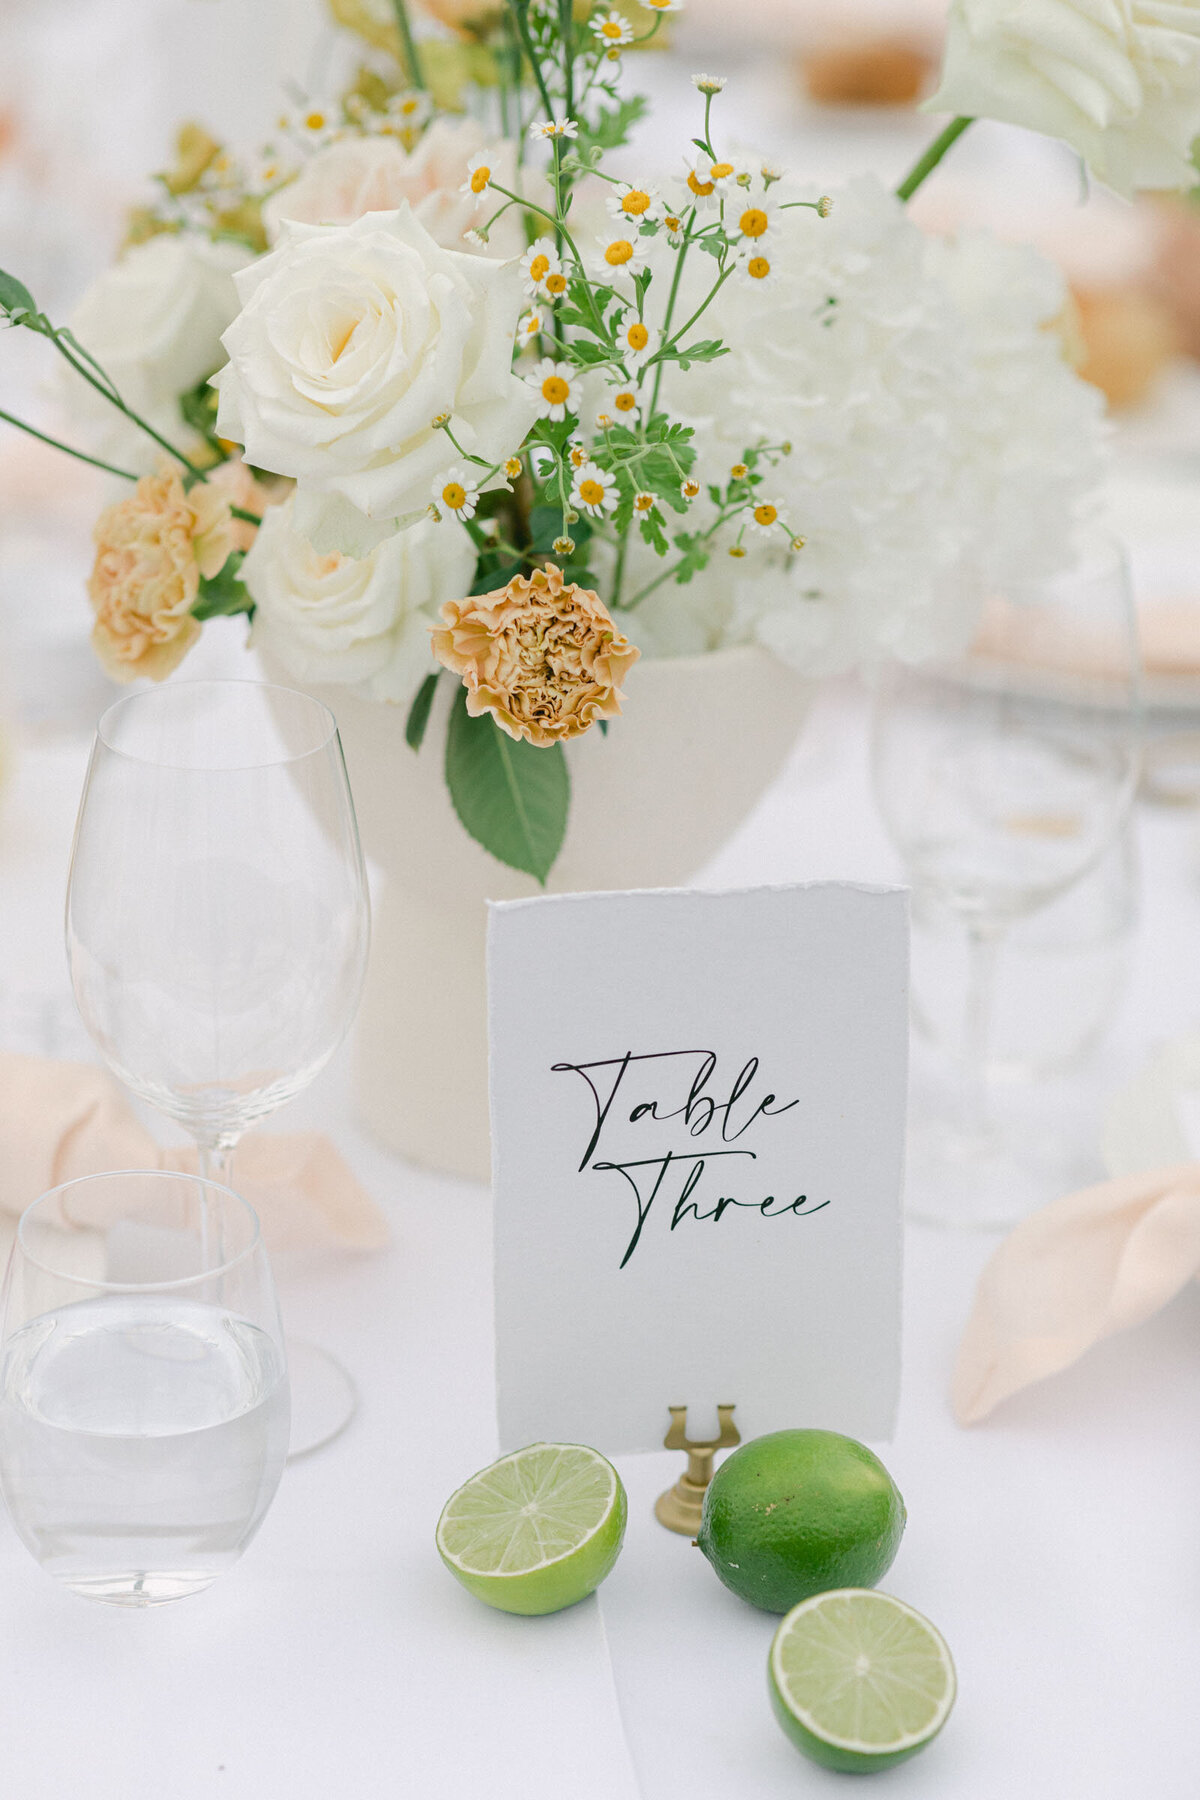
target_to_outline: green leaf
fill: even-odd
[[[585,127],[581,134],[588,145],[610,150],[618,148],[625,143],[632,128],[646,113],[648,102],[644,96],[633,96],[620,101],[614,108],[601,110],[593,124]]]
[[[244,558],[244,552],[233,552],[215,576],[200,579],[198,597],[191,610],[194,617],[202,621],[213,617],[242,613],[253,614],[254,602],[245,586],[238,578],[238,571]]]
[[[565,834],[570,798],[569,774],[561,745],[544,748],[508,738],[489,715],[474,719],[466,711],[466,689],[460,687],[451,713],[445,755],[445,777],[454,809],[467,832],[500,862],[534,876],[543,885],[561,847]]]
[[[405,727],[405,739],[410,748],[415,752],[420,750],[427,729],[440,672],[435,670],[426,677],[418,690],[411,707]]]
[[[18,279],[0,269],[0,308],[12,315],[34,314],[37,310],[33,297]]]

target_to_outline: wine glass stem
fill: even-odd
[[[969,1137],[985,1139],[991,1126],[988,1064],[992,1030],[997,963],[1004,930],[991,923],[976,921],[969,928],[969,947],[963,1047],[964,1058],[963,1127]]]
[[[231,1188],[235,1144],[197,1142],[199,1175],[204,1179]],[[212,1241],[209,1201],[205,1190],[202,1195],[201,1214],[201,1250],[205,1268],[212,1266],[212,1261],[220,1261],[220,1247]]]

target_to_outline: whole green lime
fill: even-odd
[[[740,1597],[765,1610],[781,1614],[811,1596],[831,1589],[873,1587],[889,1568],[898,1549],[906,1521],[904,1501],[884,1465],[865,1445],[839,1433],[810,1429],[771,1433],[742,1445],[720,1466],[706,1492],[697,1543],[723,1583]]]

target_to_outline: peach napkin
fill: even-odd
[[[102,1068],[0,1051],[0,1211],[17,1215],[44,1191],[78,1176],[125,1168],[195,1170],[197,1161],[194,1147],[160,1147],[135,1118],[120,1088]],[[272,1250],[314,1243],[332,1243],[365,1250],[380,1248],[390,1240],[386,1219],[326,1138],[318,1133],[251,1134],[237,1150],[236,1185],[258,1212],[267,1246]]]
[[[1023,1221],[997,1250],[983,1272],[959,1352],[951,1396],[956,1418],[964,1425],[983,1419],[999,1402],[1028,1385],[1072,1365],[1093,1343],[1151,1317],[1200,1272],[1200,1163],[1183,1163],[1116,1178],[1057,1200]]]

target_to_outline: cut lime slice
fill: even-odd
[[[815,1761],[833,1769],[860,1772],[886,1768],[913,1755],[936,1736],[952,1709],[956,1692],[955,1670],[945,1641],[925,1618],[906,1604],[872,1589],[840,1589],[816,1595],[792,1609],[778,1626],[769,1657],[769,1689],[777,1718],[790,1738]]]
[[[627,1496],[616,1470],[598,1452],[581,1445],[536,1443],[505,1457],[472,1477],[448,1500],[437,1526],[437,1546],[445,1563],[468,1590],[497,1609],[528,1615],[555,1612],[584,1598],[607,1576],[619,1555],[627,1518]]]

